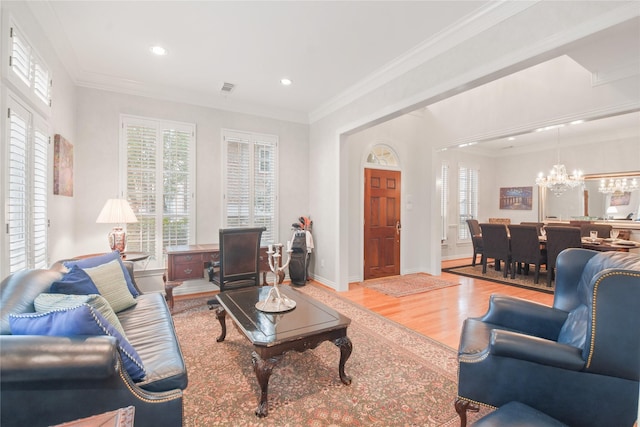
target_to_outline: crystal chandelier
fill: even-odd
[[[626,178],[619,179],[621,178],[613,179],[605,180],[607,179],[601,179],[600,185],[598,191],[607,194],[620,194],[636,190],[639,188],[638,180],[634,177],[631,181]]]
[[[580,170],[574,170],[571,175],[568,174],[565,165],[560,163],[559,138],[559,127],[558,130],[558,162],[554,165],[549,175],[545,177],[541,171],[536,179],[536,184],[541,187],[547,187],[555,196],[559,196],[567,190],[571,188],[574,188],[584,183],[584,178]]]

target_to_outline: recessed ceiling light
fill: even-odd
[[[157,45],[159,46],[154,46],[150,48],[150,51],[156,55],[161,56],[163,56],[167,54],[167,53],[166,49],[161,46]]]
[[[509,136],[508,141],[513,141],[517,138],[513,137],[510,137]]]
[[[291,85],[292,84],[292,80],[288,78],[282,78],[280,81],[282,85],[287,86]]]

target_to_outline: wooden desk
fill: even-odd
[[[210,262],[215,262],[219,261],[219,244],[199,244],[197,245],[186,245],[170,246],[166,248],[167,258],[168,263],[167,268],[167,281],[170,282],[204,278],[205,265]],[[267,285],[266,278],[266,274],[271,271],[267,256],[268,247],[261,247],[260,266],[260,271],[263,272],[263,284]],[[281,274],[278,279],[281,284],[285,274]]]

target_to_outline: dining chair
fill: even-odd
[[[545,224],[542,222],[520,222],[520,225],[536,226],[537,233],[540,237],[541,233],[541,231]]]
[[[482,233],[483,248],[482,259],[482,273],[486,275],[487,263],[488,258],[494,259],[496,272],[501,270],[501,261],[504,261],[503,277],[506,278],[511,262],[511,254],[510,243],[506,224],[494,224],[484,223],[480,225]]]
[[[559,253],[568,248],[582,248],[581,233],[581,229],[577,227],[565,226],[546,226],[547,270],[547,285],[550,286],[555,274],[556,259]]]
[[[219,261],[214,264],[212,273],[209,280],[219,286],[220,292],[224,292],[228,290],[260,285],[260,249],[261,235],[267,229],[264,227],[257,227],[253,228],[219,228]],[[213,299],[207,302],[210,307],[217,306],[217,300]]]
[[[541,266],[547,263],[547,250],[541,248],[538,231],[536,225],[524,225],[509,225],[510,240],[511,246],[511,279],[515,279],[516,267],[519,274],[524,267],[525,276],[528,273],[530,264],[535,264],[534,283],[538,285]]]
[[[580,227],[581,233],[581,237],[589,237],[591,231],[597,231],[599,238],[610,238],[610,233],[612,229],[612,225],[608,224],[581,224]]]
[[[482,257],[483,250],[483,246],[481,230],[479,224],[479,222],[475,219],[468,219],[467,222],[472,239],[473,251],[472,266],[476,266],[476,258],[479,253]]]

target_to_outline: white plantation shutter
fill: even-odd
[[[31,86],[31,74],[32,70],[31,61],[31,46],[26,41],[16,26],[13,26],[10,31],[11,35],[11,58],[10,60],[11,68],[15,73],[27,86]]]
[[[458,240],[469,240],[471,237],[466,221],[469,219],[477,219],[478,209],[478,170],[465,167],[459,167],[459,180],[458,184],[459,198],[459,212],[458,235]]]
[[[224,219],[226,227],[267,227],[262,236],[262,244],[276,242],[277,236],[277,136],[256,134],[227,130],[223,131],[225,165],[224,178]]]
[[[46,106],[51,106],[51,86],[52,78],[48,67],[44,62],[37,54],[35,50],[24,35],[12,20],[10,31],[11,42],[10,63],[10,67],[18,78],[25,84],[30,94],[32,94]]]
[[[448,185],[449,177],[449,168],[448,164],[444,163],[441,166],[441,239],[443,242],[447,240],[448,222],[448,207],[449,183]]]
[[[154,265],[159,267],[163,266],[163,251],[166,246],[191,244],[194,240],[195,214],[193,195],[194,191],[195,157],[195,125],[123,116],[122,121],[123,141],[126,154],[126,196],[139,222],[127,225],[127,250],[149,252]]]
[[[8,127],[9,131],[6,176],[8,187],[6,204],[7,208],[7,258],[3,260],[10,273],[29,268],[43,268],[47,266],[47,197],[48,181],[47,166],[49,139],[44,121],[36,117],[13,98],[8,97]]]

